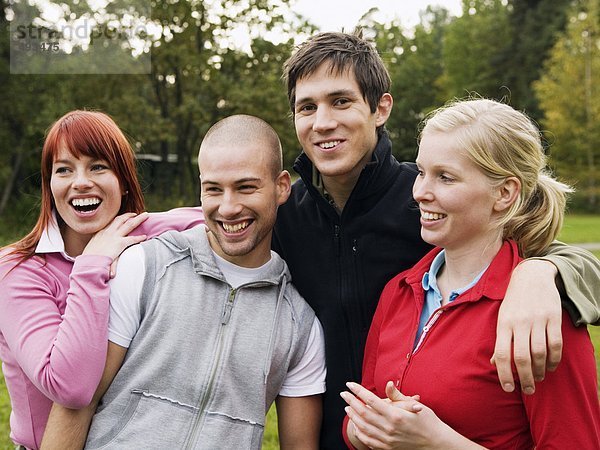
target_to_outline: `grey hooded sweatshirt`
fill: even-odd
[[[183,232],[169,232],[144,244],[146,271],[141,298],[141,322],[128,350],[122,366],[102,400],[94,417],[86,445],[90,449],[127,449],[132,448],[155,449],[261,449],[266,412],[277,396],[288,371],[299,362],[305,350],[315,314],[290,283],[289,271],[284,261],[276,254],[272,270],[262,281],[246,284],[235,289],[228,285],[214,260],[204,228],[200,226]]]

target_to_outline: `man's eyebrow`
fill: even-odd
[[[251,182],[260,182],[262,178],[256,177],[246,177],[234,181],[234,184],[241,184]],[[220,185],[221,183],[217,181],[210,180],[205,180],[201,178],[201,184],[203,184]]]
[[[351,89],[341,89],[326,93],[326,97],[330,98],[333,97],[345,96],[354,97],[358,95],[356,91]],[[307,96],[305,97],[297,98],[294,105],[313,102],[314,98],[311,96]]]
[[[250,182],[260,182],[261,180],[261,178],[257,177],[246,177],[235,181],[235,184],[242,184]]]

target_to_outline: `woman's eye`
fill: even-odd
[[[93,164],[91,168],[92,171],[96,171],[107,170],[108,168],[109,167],[103,164]]]
[[[57,174],[64,174],[68,173],[69,169],[66,167],[57,167],[54,172]]]

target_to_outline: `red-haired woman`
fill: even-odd
[[[12,440],[18,445],[32,450],[39,447],[53,401],[74,408],[81,408],[90,402],[103,372],[107,348],[107,324],[109,312],[109,280],[112,263],[126,247],[170,229],[183,229],[203,222],[202,212],[196,208],[180,208],[166,213],[144,214],[144,202],[136,172],[134,152],[120,129],[110,117],[100,112],[72,111],[63,116],[50,128],[43,147],[41,161],[42,189],[41,211],[34,229],[19,241],[3,249],[0,256],[0,357],[12,407],[10,422]]]

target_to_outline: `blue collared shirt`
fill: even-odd
[[[430,270],[423,275],[422,282],[422,286],[425,292],[425,299],[423,309],[420,316],[419,325],[413,348],[416,347],[425,326],[430,318],[437,309],[441,307],[442,297],[437,282],[437,276],[440,270],[445,263],[445,250],[442,250],[434,259],[431,265]],[[449,296],[449,302],[453,301],[460,295],[475,285],[487,269],[486,267],[466,286],[457,290],[452,291]]]

